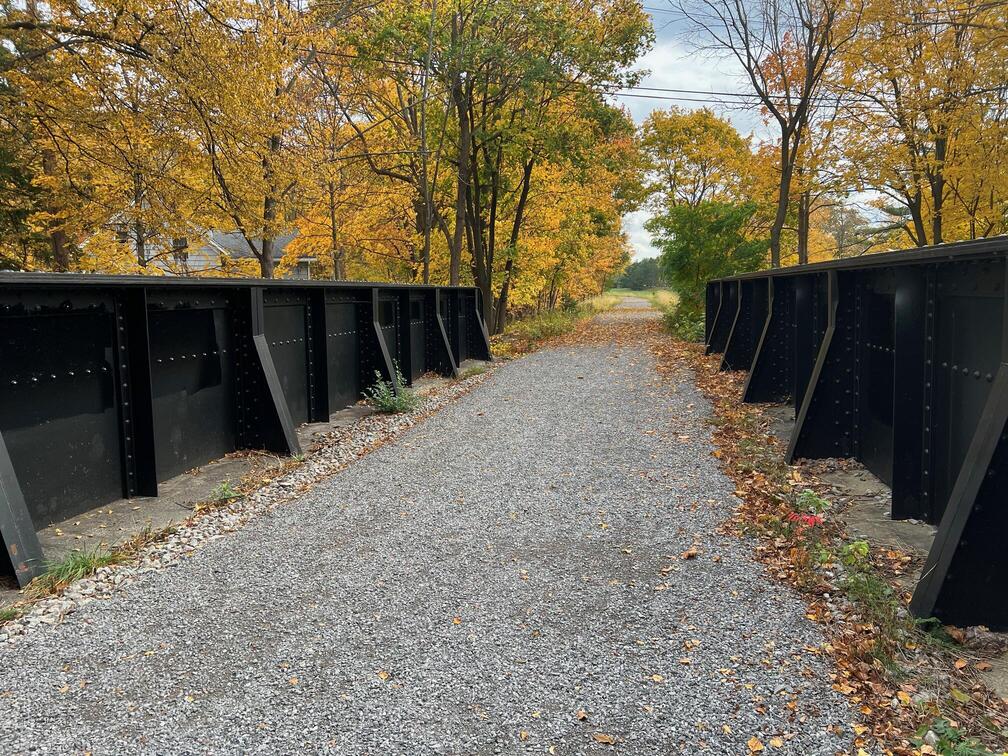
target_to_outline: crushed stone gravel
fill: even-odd
[[[670,382],[660,380],[644,344],[584,344],[546,349],[496,369],[488,380],[377,450],[274,507],[265,492],[253,515],[232,513],[242,524],[207,532],[200,548],[185,547],[79,604],[56,624],[33,622],[0,648],[0,753],[191,753],[230,752],[422,753],[747,753],[754,737],[771,753],[831,754],[851,748],[853,712],[832,688],[823,639],[798,598],[766,577],[743,543],[716,533],[735,505],[732,485],[710,455],[709,408],[685,370]],[[646,313],[624,312],[609,317],[642,318]]]

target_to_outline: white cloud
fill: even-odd
[[[623,215],[623,228],[633,249],[633,257],[635,261],[645,258],[658,256],[659,252],[652,244],[650,235],[643,225],[651,215],[648,211],[637,211]]]
[[[641,87],[697,91],[701,93],[671,92],[636,90],[634,94],[647,96],[616,96],[614,100],[627,108],[636,123],[641,124],[653,110],[674,106],[689,110],[708,107],[718,115],[730,121],[743,136],[755,134],[758,139],[767,133],[758,113],[726,102],[729,98],[713,94],[717,92],[748,92],[741,67],[734,59],[695,49],[685,40],[683,31],[676,28],[659,14],[654,18],[657,38],[653,48],[638,61],[637,68],[649,72],[640,83]],[[623,225],[633,247],[635,260],[659,255],[643,225],[650,216],[648,211],[638,211],[624,216]]]

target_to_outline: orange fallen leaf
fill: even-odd
[[[452,621],[454,625],[458,625],[461,624],[462,620],[460,616],[455,616]]]
[[[378,678],[384,681],[389,679],[389,673],[383,670],[379,670],[376,674],[377,674]]]
[[[784,743],[783,739],[780,737],[772,737],[769,742],[771,746],[775,748],[779,748],[783,747]]]
[[[685,560],[693,559],[697,557],[698,553],[697,548],[693,547],[685,551],[681,554],[681,558]]]
[[[288,682],[291,686],[295,686],[299,684],[299,679],[295,676],[290,678]]]
[[[614,745],[616,741],[615,737],[605,733],[597,732],[592,735],[592,739],[596,742],[602,744]]]
[[[751,753],[756,753],[764,751],[764,745],[759,739],[755,737],[751,737],[747,742],[747,747]]]
[[[529,732],[523,730],[519,732],[519,739],[522,741],[527,741],[529,737]]]
[[[653,674],[650,678],[653,682],[658,683],[662,682],[664,679],[661,675],[657,674]]]
[[[978,662],[975,666],[977,670],[982,671],[987,671],[992,669],[992,665],[987,662]]]
[[[969,664],[964,658],[958,658],[954,663],[954,667],[959,670],[964,668]]]
[[[576,719],[582,721],[586,720],[588,715],[586,711],[580,708],[575,714]]]

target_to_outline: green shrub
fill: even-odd
[[[241,497],[241,493],[233,487],[230,481],[223,481],[211,491],[211,500],[218,502],[227,502]]]
[[[663,318],[666,329],[675,337],[685,341],[696,342],[703,342],[705,337],[705,318],[703,313],[693,312],[681,303],[677,306],[665,311]]]
[[[406,387],[406,382],[397,363],[394,367],[397,381],[400,387],[397,393],[393,381],[385,381],[379,372],[375,371],[376,382],[363,392],[367,401],[379,412],[391,414],[412,412],[420,405],[420,398],[415,392]]]

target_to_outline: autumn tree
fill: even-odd
[[[946,242],[952,230],[956,239],[1003,232],[1006,195],[1004,175],[997,167],[1006,154],[1005,115],[1008,111],[1004,75],[1008,45],[1006,5],[975,0],[934,3],[915,0],[868,3],[861,32],[845,57],[845,82],[852,95],[848,106],[849,140],[845,149],[859,181],[882,192],[890,202],[905,209],[904,229],[911,243],[918,246]]]
[[[781,239],[792,194],[792,183],[799,154],[805,141],[812,111],[823,90],[824,82],[838,55],[856,34],[860,7],[842,0],[682,0],[678,6],[683,13],[717,50],[726,52],[740,64],[758,102],[777,126],[780,171],[775,214],[769,237],[771,265],[776,268],[781,262]]]
[[[705,201],[741,201],[750,194],[752,179],[752,154],[749,142],[738,134],[732,125],[706,108],[686,112],[674,107],[668,110],[654,110],[640,127],[639,141],[643,159],[644,189],[658,211],[683,204],[695,207]]]

